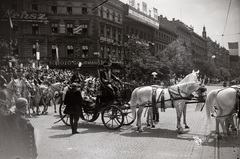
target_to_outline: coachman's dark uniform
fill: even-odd
[[[34,128],[31,124],[28,119],[26,119],[16,112],[15,114],[8,115],[3,117],[0,113],[0,158],[7,159],[17,159],[15,158],[24,159],[33,159],[37,158],[37,150],[35,140],[34,132]]]
[[[80,90],[76,88],[76,83],[75,83],[71,85],[70,84],[69,90],[67,92],[64,101],[64,105],[65,103],[66,107],[64,111],[65,114],[69,114],[70,116],[70,123],[72,131],[72,134],[78,133],[77,130],[78,121],[80,116],[80,112],[83,104],[83,100],[81,95],[81,91]]]

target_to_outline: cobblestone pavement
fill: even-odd
[[[206,114],[204,109],[202,112],[196,112],[195,109],[196,104],[189,104],[187,110],[187,122],[191,129],[185,129],[185,134],[178,134],[176,130],[176,109],[166,109],[166,112],[160,112],[160,122],[157,124],[155,129],[146,128],[146,118],[143,116],[144,130],[143,134],[136,132],[136,122],[129,126],[123,126],[118,130],[109,130],[103,125],[100,117],[95,121],[97,122],[90,123],[80,120],[78,127],[80,134],[72,135],[70,128],[61,122],[55,124],[53,123],[59,119],[59,115],[53,112],[53,107],[49,107],[49,115],[34,116],[30,119],[36,130],[37,137],[38,159],[66,159],[70,158],[83,159],[135,159],[214,159],[217,157],[221,159],[239,159],[239,138],[228,142],[226,141],[218,143],[219,149],[216,148],[216,143],[213,135],[210,136],[207,142],[208,136],[215,128],[214,121],[212,125],[206,125]],[[193,137],[198,137],[204,142],[199,146]],[[207,86],[208,89],[219,88],[216,86]]]

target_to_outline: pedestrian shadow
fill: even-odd
[[[73,135],[74,134],[67,133],[65,134],[61,134],[50,136],[48,137],[52,139],[63,138],[67,138]]]

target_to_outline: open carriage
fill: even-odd
[[[84,103],[82,107],[82,111],[80,111],[80,117],[84,120],[89,122],[93,122],[97,120],[100,114],[101,114],[102,123],[109,129],[115,130],[120,128],[123,125],[129,125],[133,123],[135,119],[133,119],[131,110],[128,104],[127,104],[131,96],[131,93],[133,89],[133,85],[129,84],[130,83],[121,82],[121,86],[118,86],[119,92],[120,92],[119,97],[119,101],[115,101],[113,93],[106,84],[102,80],[101,74],[100,70],[98,70],[99,76],[99,86],[95,93],[95,103],[93,104],[86,100],[84,100]],[[70,120],[69,116],[63,113],[64,109],[65,109],[66,105],[64,105],[64,101],[62,101],[60,105],[59,110],[60,116],[62,120],[66,125],[70,125]]]

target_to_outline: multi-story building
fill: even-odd
[[[123,40],[123,13],[122,2],[115,0],[108,1],[107,3],[102,3],[97,0],[70,0],[72,1],[58,0],[51,1],[45,0],[13,0],[11,1],[1,1],[1,20],[0,25],[2,29],[0,32],[1,38],[8,39],[10,35],[13,40],[14,39],[18,40],[18,45],[16,48],[19,57],[24,64],[31,62],[36,59],[36,52],[40,52],[40,64],[47,64],[51,67],[70,68],[75,68],[81,65],[81,73],[97,73],[96,68],[103,63],[108,60],[111,54],[115,63],[122,64]],[[5,31],[9,29],[8,17],[10,17],[13,23],[13,27],[11,35]]]
[[[154,44],[156,43],[155,38],[156,32],[159,28],[159,24],[158,19],[151,17],[151,15],[149,15],[143,12],[138,8],[137,9],[133,7],[126,4],[124,5],[123,6],[125,11],[124,14],[124,23],[123,21],[124,29],[124,37],[125,44],[127,44],[129,39],[129,38],[137,40],[136,41],[136,43],[146,46],[153,55],[155,52],[155,47],[159,45]]]

